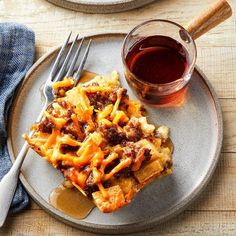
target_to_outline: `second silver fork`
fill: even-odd
[[[90,39],[86,48],[84,54],[78,67],[76,68],[76,64],[82,48],[84,40],[84,38],[82,38],[78,48],[76,44],[78,40],[79,35],[76,36],[70,47],[68,52],[65,57],[62,66],[60,66],[68,45],[72,33],[70,33],[59,52],[46,82],[43,89],[43,93],[45,97],[45,103],[39,115],[36,120],[38,123],[41,119],[45,110],[47,109],[48,105],[52,102],[54,98],[52,86],[54,83],[62,80],[66,77],[71,77],[75,80],[74,86],[76,86],[78,82],[84,67],[89,51],[91,43],[91,39]],[[28,144],[25,142],[9,172],[3,177],[0,183],[0,228],[4,224],[17,186],[20,169],[27,153],[29,148]],[[33,133],[32,131],[29,135],[31,137]],[[73,52],[76,48],[76,51],[73,56]],[[70,67],[68,65],[71,60]]]

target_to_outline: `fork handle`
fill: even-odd
[[[19,172],[27,152],[29,148],[28,144],[25,142],[21,150],[9,172],[3,177],[0,183],[0,227],[2,227],[4,223],[8,213],[16,188],[18,182]]]
[[[24,160],[25,157],[29,149],[29,146],[27,142],[25,142],[18,155],[16,158],[14,163],[8,173],[4,176],[0,182],[0,227],[2,227],[5,221],[12,201],[15,193],[18,181],[20,169]],[[47,99],[41,111],[36,120],[36,123],[40,121],[49,103]],[[30,132],[29,137],[33,136],[33,132],[34,131]]]

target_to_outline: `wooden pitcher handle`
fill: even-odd
[[[185,27],[185,28],[191,35],[193,39],[196,39],[217,25],[224,21],[232,15],[232,10],[229,4],[226,0],[219,0],[214,3],[207,9],[188,23]]]

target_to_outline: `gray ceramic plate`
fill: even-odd
[[[189,203],[193,201],[208,182],[216,166],[221,149],[223,128],[221,111],[218,100],[212,87],[204,75],[196,67],[190,84],[187,102],[183,107],[155,109],[147,106],[149,117],[151,121],[157,124],[165,124],[171,127],[171,137],[175,145],[174,160],[174,170],[173,174],[153,183],[137,195],[131,204],[115,213],[105,215],[95,208],[87,218],[80,220],[72,218],[53,208],[49,203],[48,199],[50,192],[62,182],[63,178],[59,171],[55,170],[42,158],[33,151],[29,151],[22,168],[21,180],[32,198],[48,212],[64,222],[82,229],[95,232],[111,233],[131,232],[141,230],[155,225],[174,216],[185,208]],[[40,89],[46,79],[58,48],[43,57],[34,65],[27,75],[22,87],[18,90],[13,107],[10,114],[8,147],[13,160],[14,153],[18,153],[23,143],[21,134],[28,131],[42,107],[42,101]],[[124,35],[120,34],[94,35],[90,54],[85,69],[103,74],[108,74],[115,69],[120,72],[122,85],[128,89],[129,96],[134,97],[123,76],[120,52]]]
[[[54,4],[71,10],[80,11],[88,13],[110,13],[126,11],[143,6],[154,1],[155,0],[46,0]]]

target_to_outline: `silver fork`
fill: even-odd
[[[57,57],[54,63],[48,78],[44,86],[43,93],[45,97],[45,103],[39,115],[36,120],[38,123],[41,119],[45,110],[54,98],[52,86],[55,82],[60,81],[66,77],[73,77],[74,81],[75,81],[74,86],[76,86],[78,82],[85,64],[89,51],[91,40],[89,41],[79,66],[75,69],[76,62],[77,62],[84,41],[84,37],[81,41],[72,59],[73,50],[76,48],[76,43],[78,39],[79,35],[77,35],[72,43],[68,52],[60,69],[60,63],[65,52],[70,39],[71,32],[59,52]],[[16,159],[12,167],[8,173],[4,176],[0,183],[0,228],[4,223],[6,218],[15,192],[18,181],[20,169],[27,153],[29,149],[27,142],[25,142]],[[71,64],[68,69],[68,64],[72,57]],[[32,136],[33,132],[30,132],[29,136]]]

